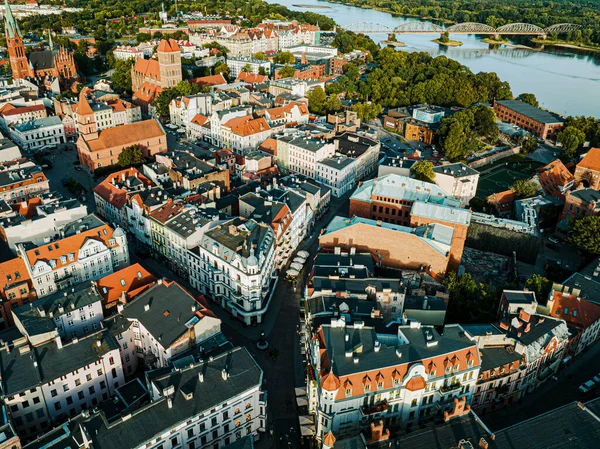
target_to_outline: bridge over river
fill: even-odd
[[[348,31],[365,34],[386,34],[390,35],[401,34],[440,34],[447,33],[453,35],[464,35],[468,34],[479,35],[489,35],[497,38],[502,35],[506,36],[513,35],[528,35],[541,37],[545,37],[550,33],[561,34],[580,29],[581,25],[569,23],[565,23],[557,24],[544,28],[532,24],[524,23],[511,23],[495,28],[485,24],[473,22],[460,23],[447,27],[443,27],[434,23],[430,22],[411,21],[392,28],[392,27],[372,22],[362,22],[352,23],[342,27]]]

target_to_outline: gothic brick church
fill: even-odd
[[[49,33],[49,48],[46,50],[32,52],[28,55],[26,54],[21,32],[9,6],[8,0],[5,0],[5,34],[9,56],[13,79],[16,80],[29,78],[33,80],[42,80],[48,77],[59,78],[63,83],[67,84],[79,78],[74,60],[73,54],[62,46],[57,50],[54,49],[51,36]]]

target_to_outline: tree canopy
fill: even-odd
[[[585,133],[581,130],[573,126],[566,126],[563,130],[559,132],[557,136],[557,140],[563,147],[565,156],[569,157],[573,157],[576,153],[578,149],[582,146],[586,139]]]
[[[411,174],[417,179],[428,182],[433,182],[435,177],[435,173],[433,170],[433,163],[429,161],[417,161],[410,169]]]
[[[293,77],[295,73],[295,68],[291,66],[286,64],[285,66],[278,70],[278,76],[282,78],[286,78]]]
[[[570,229],[571,233],[569,237],[569,243],[574,245],[590,254],[596,255],[600,255],[600,216],[587,216],[579,219],[570,221]]]
[[[494,320],[496,317],[498,299],[495,291],[487,285],[475,281],[470,274],[466,273],[459,276],[455,272],[449,273],[444,282],[449,292],[449,298],[446,322],[459,322],[463,323],[476,322],[484,322],[487,320]]]
[[[520,179],[522,180],[517,180],[511,185],[510,189],[514,192],[516,197],[519,199],[529,198],[534,196],[537,194],[538,188],[537,184],[530,180],[524,180]]]
[[[535,293],[537,301],[541,302],[547,298],[552,286],[552,282],[545,277],[537,274],[534,274],[526,280],[524,286],[529,290]]]
[[[178,83],[176,86],[162,90],[152,104],[156,107],[157,115],[160,117],[165,118],[169,116],[169,105],[172,100],[180,96],[186,96],[195,94],[199,92],[200,88],[197,84],[193,84],[185,80]]]
[[[122,150],[118,157],[118,163],[120,166],[125,168],[141,164],[145,162],[145,160],[142,147],[138,144],[125,148]]]
[[[439,133],[442,149],[445,156],[452,162],[465,159],[470,154],[476,152],[484,145],[481,139],[483,138],[490,142],[496,141],[499,131],[496,124],[496,117],[494,111],[490,108],[486,106],[474,106],[470,108],[456,113],[443,119]]]
[[[521,93],[517,98],[517,99],[536,107],[540,106],[539,105],[535,95],[531,93]]]
[[[291,52],[285,51],[281,51],[275,56],[274,61],[277,64],[294,64],[295,62],[295,57]]]

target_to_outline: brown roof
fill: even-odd
[[[200,126],[204,125],[208,120],[208,117],[205,116],[200,114],[196,114],[192,119],[191,122]]]
[[[142,84],[138,90],[134,94],[132,98],[141,100],[147,103],[151,103],[163,90],[161,87],[147,81]]]
[[[277,140],[271,137],[270,137],[263,141],[259,147],[259,149],[275,155],[277,151]]]
[[[151,213],[150,216],[157,221],[164,224],[168,220],[178,214],[183,210],[183,203],[174,203],[171,199],[167,203],[162,206]]]
[[[510,211],[516,198],[516,197],[513,191],[509,189],[505,191],[495,193],[487,197],[487,201],[501,211]]]
[[[591,148],[583,158],[577,165],[579,167],[585,168],[597,171],[600,171],[600,148]]]
[[[574,177],[564,164],[558,159],[538,170],[540,172],[538,176],[540,182],[546,194],[561,198],[565,196],[564,195],[559,188],[563,188],[574,181]]]
[[[104,304],[109,304],[119,299],[123,292],[126,292],[127,300],[131,300],[148,288],[156,281],[156,278],[138,263],[115,272],[100,279],[97,283],[98,290],[104,299]]]
[[[146,77],[156,80],[160,80],[160,66],[157,60],[153,59],[145,60],[147,59],[138,58],[135,63],[133,70],[141,74]]]
[[[173,39],[165,40],[167,39],[162,39],[159,44],[157,48],[157,52],[179,52],[180,48],[176,41]]]
[[[13,205],[13,210],[14,210],[26,218],[30,219],[34,216],[37,206],[42,205],[43,203],[42,199],[38,197],[34,197],[25,202],[18,203],[15,205]]]
[[[119,147],[123,148],[148,139],[159,137],[165,137],[165,134],[159,122],[155,119],[150,119],[105,129],[98,132],[98,139],[86,141],[88,147],[90,151],[98,151],[110,148]]]
[[[34,105],[32,106],[17,107],[7,108],[3,109],[1,113],[4,116],[9,116],[22,114],[35,111],[40,111],[45,110],[45,105]]]
[[[247,136],[252,135],[264,131],[271,129],[264,118],[260,118],[254,119],[249,115],[246,116],[234,118],[225,123],[224,126],[230,128],[233,133],[242,136]]]
[[[4,262],[0,263],[0,293],[4,293],[4,291],[13,286],[17,282],[26,282],[31,280],[25,263],[21,256]]]
[[[224,77],[221,73],[215,75],[209,76],[200,77],[192,79],[191,78],[189,82],[201,85],[207,85],[212,86],[224,84],[228,84]]]
[[[92,239],[100,241],[110,248],[114,248],[118,246],[116,241],[112,247],[109,242],[113,235],[113,230],[108,224],[103,225],[65,238],[46,245],[39,246],[26,252],[27,259],[32,267],[40,260],[45,261],[55,260],[57,269],[75,262],[78,258],[79,250],[88,239]],[[74,260],[70,262],[67,256],[65,264],[61,263],[60,257],[68,255],[73,254]]]
[[[246,72],[240,72],[237,78],[237,81],[245,82],[247,83],[254,84],[266,82],[268,80],[268,76]]]
[[[154,184],[135,168],[129,168],[112,174],[99,184],[93,188],[93,192],[117,209],[120,209],[126,204],[128,191],[129,190],[120,188],[113,184],[113,180],[117,182],[121,179],[123,174],[127,178],[135,175],[136,177],[147,186]]]
[[[571,325],[585,329],[593,324],[600,319],[600,305],[591,302],[571,294],[567,294],[559,291],[554,291],[553,296],[554,302],[549,315],[554,318],[559,318],[564,320]]]
[[[82,91],[80,94],[80,98],[77,109],[77,113],[79,116],[88,115],[93,115],[93,111],[90,105],[84,92]]]

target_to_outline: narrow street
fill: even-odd
[[[268,396],[268,419],[267,428],[274,431],[272,438],[269,431],[257,445],[259,449],[276,448],[301,447],[300,431],[294,389],[305,384],[305,367],[300,350],[300,341],[298,332],[300,304],[307,276],[312,266],[309,261],[302,272],[294,292],[294,284],[284,279],[286,275],[281,275],[268,311],[262,324],[252,327],[246,327],[227,312],[216,305],[211,304],[211,309],[222,321],[222,332],[236,346],[245,346],[263,369],[266,389]],[[318,250],[318,238],[321,232],[335,215],[348,216],[349,194],[340,199],[333,198],[326,213],[316,222],[311,234],[297,250],[305,250],[309,252],[311,261]],[[131,250],[131,263],[140,262],[154,275],[173,279],[179,282],[194,295],[200,294],[187,283],[154,259],[141,259]],[[271,358],[268,353],[257,349],[256,344],[260,337],[261,332],[265,332],[270,349],[279,350],[275,359]]]

